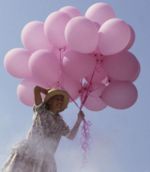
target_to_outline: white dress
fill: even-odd
[[[65,136],[70,132],[69,128],[59,114],[55,115],[50,111],[45,108],[45,104],[43,103],[37,106],[34,106],[33,111],[34,109],[34,115],[33,124],[31,129],[26,139],[17,144],[13,149],[8,160],[4,166],[2,170],[2,172],[57,172],[56,165],[54,157],[55,152],[58,146],[61,136]]]

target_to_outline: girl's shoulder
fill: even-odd
[[[44,102],[43,102],[38,105],[34,104],[33,107],[33,112],[38,112],[38,111],[46,109],[46,106]]]
[[[46,107],[46,105],[43,101],[42,103],[38,105],[34,105],[33,108],[34,117],[35,116],[46,116],[43,114],[47,114],[47,110],[48,111]]]

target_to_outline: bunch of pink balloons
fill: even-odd
[[[51,88],[53,87],[65,89],[70,95],[70,102],[74,101],[79,97],[81,101],[81,107],[85,107],[90,110],[97,111],[104,109],[107,105],[114,108],[121,109],[129,108],[131,106],[137,101],[137,90],[133,82],[137,79],[140,71],[140,65],[137,59],[129,50],[132,46],[135,40],[135,33],[132,27],[123,20],[117,17],[112,7],[106,3],[99,2],[89,7],[83,16],[76,7],[70,6],[64,7],[50,14],[44,22],[40,21],[32,21],[26,24],[22,30],[21,37],[23,47],[12,49],[7,53],[4,59],[4,65],[7,71],[12,75],[23,80],[21,82],[17,88],[17,95],[22,103],[30,106],[34,105],[33,90],[36,85],[46,88]]]

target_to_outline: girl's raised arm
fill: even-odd
[[[46,95],[48,91],[48,90],[43,88],[39,86],[35,86],[34,91],[34,97],[35,105],[38,105],[42,103],[42,98],[41,93],[45,94]]]

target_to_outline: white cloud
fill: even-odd
[[[91,148],[88,153],[88,161],[82,169],[82,165],[83,155],[81,149],[80,150],[79,145],[75,145],[70,148],[64,148],[63,150],[63,145],[66,143],[62,143],[61,147],[58,151],[56,155],[56,158],[58,169],[59,172],[104,172],[122,172],[120,169],[119,163],[118,163],[116,158],[113,152],[113,144],[109,138],[98,138],[91,143]]]

